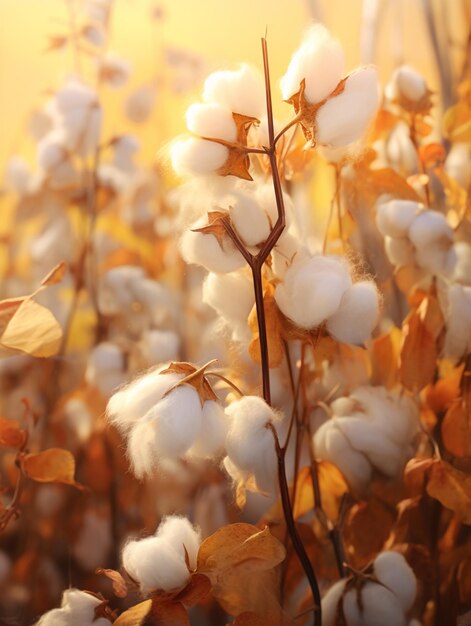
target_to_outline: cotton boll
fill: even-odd
[[[157,457],[155,449],[155,420],[153,414],[147,414],[129,427],[127,446],[127,455],[131,464],[132,470],[137,479],[141,479],[151,475],[157,466],[159,460]]]
[[[256,200],[247,194],[234,193],[235,201],[232,203],[230,209],[231,220],[236,230],[240,237],[247,246],[256,246],[264,242],[269,236],[271,229],[271,225],[267,214]]]
[[[190,522],[189,520],[183,517],[175,516],[167,516],[161,523],[157,531],[156,536],[163,539],[170,545],[185,559],[185,550],[188,557],[189,565],[191,570],[196,569],[196,563],[198,551],[201,543],[201,538],[200,534]]]
[[[235,142],[237,138],[237,128],[230,110],[218,104],[192,104],[186,112],[186,123],[189,131],[202,137],[223,139],[230,142]]]
[[[391,100],[395,100],[403,98],[413,102],[417,102],[423,98],[427,93],[427,85],[424,78],[418,72],[408,65],[402,65],[394,71],[388,84],[385,89],[386,96]]]
[[[409,238],[418,250],[422,250],[440,241],[444,243],[448,242],[451,244],[453,240],[453,230],[449,225],[444,215],[436,211],[429,210],[425,210],[415,217],[410,226],[409,231]]]
[[[248,317],[254,305],[254,299],[253,286],[251,281],[245,273],[241,271],[228,273],[223,275],[210,272],[203,283],[203,292],[202,297],[204,302],[213,308],[225,321],[232,332],[232,336],[234,340],[242,340],[250,338],[250,331],[248,327]]]
[[[155,369],[136,379],[124,388],[116,392],[110,399],[107,406],[107,418],[123,433],[127,433],[134,423],[148,413],[149,410],[160,400],[167,390],[183,377],[179,374],[160,374],[160,369]]]
[[[456,282],[467,285],[471,285],[471,245],[466,242],[456,242],[453,247],[456,259],[456,262],[454,266],[452,278],[453,282]]]
[[[24,195],[28,192],[32,174],[28,164],[22,157],[16,156],[10,158],[7,164],[6,171],[6,180],[9,186],[20,196]]]
[[[101,80],[114,89],[121,87],[128,81],[131,71],[131,66],[126,60],[113,53],[108,53],[99,64],[99,76]]]
[[[295,260],[286,272],[282,283],[276,287],[275,299],[280,310],[297,325],[302,328],[309,329],[316,327],[336,312],[340,304],[343,295],[351,285],[351,280],[348,268],[344,262],[337,258],[318,255],[306,260]]]
[[[278,209],[276,196],[273,185],[270,183],[266,183],[256,188],[255,195],[258,202],[269,218],[271,229],[275,224],[278,217]],[[293,201],[289,194],[283,191],[282,193],[284,209],[285,209],[285,231],[289,228],[292,222],[292,217],[294,213],[294,206]]]
[[[341,79],[344,69],[344,54],[340,43],[332,37],[326,28],[320,24],[315,24],[309,28],[300,47],[294,54],[290,62],[286,73],[280,81],[283,99],[287,100],[299,91],[301,82],[305,80],[305,95],[307,102],[316,103],[321,101],[333,91]]]
[[[442,239],[431,243],[427,246],[420,248],[416,250],[416,261],[418,266],[436,275],[443,274],[447,275],[452,274],[456,260],[455,251],[450,246],[450,241]]]
[[[379,105],[379,91],[377,71],[375,67],[365,67],[354,72],[347,77],[344,89],[340,94],[329,99],[318,111],[316,117],[316,128],[315,139],[317,143],[334,148],[342,147],[361,138],[366,131]]]
[[[263,78],[257,69],[244,63],[238,71],[218,71],[211,74],[206,78],[203,89],[203,101],[210,103],[215,103],[224,106],[232,112],[252,117],[259,118],[265,112],[265,90]]]
[[[471,287],[457,284],[452,284],[439,290],[439,297],[441,306],[445,319],[446,328],[445,343],[443,349],[443,356],[457,359],[471,352]]]
[[[346,583],[346,578],[338,581],[333,585],[329,589],[322,599],[322,626],[336,626],[339,603],[344,592]]]
[[[415,261],[415,250],[409,239],[402,237],[398,238],[386,236],[384,239],[385,251],[390,262],[394,265],[400,267],[413,264]]]
[[[348,591],[344,598],[344,612],[348,626],[407,626],[407,622],[400,603],[394,594],[386,588],[373,582],[368,582],[362,587],[361,594],[361,606],[359,603],[356,591],[355,589]]]
[[[40,140],[37,146],[37,159],[39,169],[48,172],[59,166],[67,157],[62,133],[55,131],[53,131]]]
[[[145,596],[156,590],[169,591],[183,587],[189,579],[190,574],[184,560],[179,552],[162,537],[156,537],[152,536],[138,541],[131,541],[124,547],[122,555],[123,566],[132,578],[139,582],[141,591]]]
[[[95,610],[102,602],[100,599],[86,592],[75,589],[69,589],[63,592],[61,608],[52,610],[43,615],[41,619],[35,624],[38,626],[111,626],[111,622],[107,619],[102,617],[95,620]]]
[[[129,173],[135,171],[135,166],[133,158],[140,146],[140,144],[136,137],[129,135],[123,135],[118,139],[114,145],[113,164],[121,171]]]
[[[458,182],[463,189],[468,190],[471,185],[471,149],[469,143],[455,143],[451,148],[445,163],[445,168],[448,175]]]
[[[151,84],[144,84],[139,87],[129,95],[125,103],[125,111],[128,118],[135,123],[144,123],[150,116],[155,103],[157,94],[155,85]]]
[[[373,330],[378,322],[379,312],[379,296],[375,284],[371,281],[364,281],[353,284],[343,295],[339,307],[334,315],[327,319],[327,331],[338,340],[347,343],[361,345],[370,337]]]
[[[304,247],[297,237],[292,232],[285,230],[283,232],[271,254],[272,256],[272,269],[277,278],[283,279],[287,271],[294,261],[307,260],[310,256],[308,249]]]
[[[125,379],[124,369],[125,369],[124,355],[121,349],[111,342],[102,342],[93,348],[88,363],[85,378],[87,382],[96,386],[104,396],[108,397],[112,394],[113,390],[123,384]]]
[[[276,487],[276,457],[273,434],[265,425],[270,422],[274,424],[279,422],[280,418],[263,399],[255,396],[245,396],[232,404],[225,410],[231,421],[226,441],[227,454],[231,462],[240,470],[254,475],[259,489],[268,493],[274,491]]]
[[[385,236],[397,238],[407,237],[409,233],[409,229],[412,223],[421,210],[424,208],[422,204],[408,200],[392,200],[388,202],[382,203],[377,206],[376,223],[381,233]]]
[[[65,421],[68,427],[76,436],[80,443],[85,443],[90,438],[93,426],[93,417],[88,407],[84,401],[79,398],[72,398],[64,404],[64,415]]]
[[[180,176],[197,175],[205,175],[216,173],[226,162],[229,155],[229,151],[227,147],[215,142],[194,137],[176,142],[171,147],[170,154],[172,166],[175,172]]]
[[[191,446],[201,429],[202,412],[200,399],[195,388],[188,385],[181,385],[171,391],[152,407],[146,415],[146,419],[152,420],[154,427],[154,453],[156,458],[177,458],[183,455]]]
[[[202,218],[193,225],[191,230],[185,231],[180,241],[180,250],[183,258],[186,262],[201,265],[210,271],[218,273],[225,273],[234,271],[244,266],[246,262],[241,254],[230,240],[226,237],[221,247],[215,236],[209,233],[195,232],[193,229],[201,228],[207,225],[207,218]]]
[[[209,400],[204,402],[201,419],[200,431],[187,454],[191,457],[200,458],[209,458],[220,455],[222,451],[229,424],[224,411],[220,404],[215,401]]]
[[[414,602],[417,591],[417,581],[413,571],[403,556],[397,552],[391,551],[384,551],[374,560],[374,573],[381,583],[391,590],[399,601],[404,612],[408,612]]]
[[[180,347],[180,338],[176,332],[168,330],[156,330],[154,329],[146,332],[143,336],[140,345],[142,355],[149,365],[153,365],[174,360],[178,360]]]

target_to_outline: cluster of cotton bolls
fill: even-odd
[[[364,386],[356,389],[347,397],[338,398],[331,403],[332,416],[320,426],[314,435],[314,448],[317,457],[334,463],[342,472],[352,487],[359,491],[365,490],[371,481],[375,470],[385,476],[392,478],[400,477],[405,462],[414,454],[413,441],[418,429],[418,411],[414,402],[405,395],[388,391],[383,387]]]
[[[230,146],[239,143],[238,124],[233,114],[258,120],[264,111],[265,101],[264,83],[261,74],[249,65],[242,65],[237,71],[218,71],[208,76],[203,87],[203,103],[191,105],[186,114],[187,128],[194,136],[175,142],[171,151],[171,159],[174,170],[181,175],[194,175],[225,174],[231,155]],[[246,145],[245,139],[240,145]]]
[[[227,420],[222,407],[217,400],[207,399],[202,400],[196,388],[190,384],[180,383],[185,376],[179,373],[167,372],[161,367],[145,374],[114,394],[108,402],[107,412],[110,420],[127,439],[128,453],[135,475],[140,478],[151,473],[162,462],[174,460],[183,457],[197,459],[215,457],[222,453],[227,427]]]
[[[122,554],[123,566],[128,573],[139,585],[142,594],[147,595],[156,590],[171,591],[181,589],[189,580],[192,572],[196,567],[197,556],[201,540],[199,531],[185,518],[177,516],[168,516],[162,522],[154,535],[138,540],[128,542],[124,548]]]
[[[392,264],[397,267],[412,266],[417,270],[417,281],[430,279],[431,275],[452,276],[457,260],[457,250],[453,243],[453,231],[443,214],[435,210],[427,209],[420,203],[407,200],[391,200],[377,205],[376,223],[384,239],[386,253]]]
[[[286,73],[281,80],[281,87],[283,98],[292,102],[297,112],[308,112],[307,117],[301,122],[309,139],[314,143],[336,149],[343,147],[360,139],[367,129],[379,104],[379,88],[377,70],[372,66],[360,67],[344,78],[345,62],[343,50],[339,41],[333,38],[323,25],[315,24],[307,32],[303,43],[293,56]]]
[[[103,601],[89,593],[72,588],[64,591],[62,599],[61,608],[54,609],[44,614],[36,625],[37,626],[111,626],[111,621],[103,617],[96,617],[96,609],[101,605]]]
[[[349,585],[350,579],[342,579],[332,586],[322,600],[323,626],[335,626],[340,605],[342,608],[346,626],[379,626],[406,626],[410,623],[407,616],[415,600],[417,589],[417,581],[414,573],[404,557],[396,551],[385,551],[378,555],[373,564],[373,574],[370,580],[362,581],[350,581],[354,584]],[[356,585],[361,585],[358,589]]]
[[[346,261],[341,257],[318,255],[308,255],[295,259],[287,270],[281,283],[276,286],[275,299],[282,313],[302,329],[311,330],[324,323],[327,330],[334,338],[342,342],[362,345],[370,336],[378,321],[380,302],[379,294],[373,281],[365,280],[356,282],[352,281],[351,269]]]

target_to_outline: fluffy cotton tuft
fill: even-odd
[[[63,592],[61,608],[52,610],[42,616],[35,626],[111,626],[111,621],[103,617],[95,619],[95,610],[103,601],[86,592],[75,589],[69,589]]]
[[[335,314],[330,317],[327,322],[327,330],[333,337],[340,341],[351,344],[362,345],[370,337],[373,330],[378,322],[379,314],[379,295],[376,286],[373,281],[362,281],[352,285],[343,295],[341,300],[340,305]]]
[[[196,232],[192,229],[200,228],[208,224],[205,217],[197,221],[189,230],[185,231],[180,241],[180,249],[183,259],[188,263],[200,265],[213,272],[220,273],[232,272],[244,266],[245,262],[244,258],[231,241],[226,236],[221,246],[218,240],[214,235],[209,233]]]
[[[226,107],[229,111],[259,119],[265,111],[265,90],[263,78],[258,70],[247,64],[243,64],[238,71],[218,71],[211,74],[205,80],[203,91],[203,100],[208,103],[214,103]]]
[[[234,402],[225,411],[231,422],[226,440],[227,456],[224,463],[226,468],[233,477],[244,478],[253,475],[259,490],[268,493],[272,493],[276,490],[277,472],[277,462],[273,434],[265,425],[270,422],[275,425],[280,422],[280,418],[262,398],[255,396],[245,396],[239,400]]]
[[[180,176],[197,175],[195,176],[214,174],[226,163],[229,155],[229,150],[227,147],[215,142],[194,137],[190,137],[176,142],[171,146],[170,155],[172,166],[175,172]]]
[[[334,149],[342,147],[359,140],[365,133],[379,105],[379,87],[377,71],[375,67],[364,67],[353,72],[347,77],[343,91],[339,94],[329,99],[318,111],[316,117],[315,141],[320,144]]]
[[[237,128],[230,110],[218,104],[192,104],[186,112],[186,121],[188,130],[193,133],[202,137],[223,139],[232,142],[236,141],[237,135]]]
[[[322,101],[333,91],[341,79],[344,71],[344,55],[341,45],[338,40],[334,39],[322,24],[315,24],[309,28],[299,49],[294,53],[287,70],[280,83],[283,99],[287,100],[300,91],[300,83],[305,80],[305,90],[304,94],[308,102],[315,103]]]
[[[210,272],[203,283],[203,301],[213,308],[223,319],[227,326],[231,329],[233,339],[238,340],[246,339],[250,338],[250,331],[248,327],[248,316],[254,305],[254,296],[252,283],[248,276],[242,271],[222,275]]]
[[[347,398],[341,398],[332,402],[333,417],[319,427],[314,436],[315,449],[318,456],[337,465],[352,486],[361,492],[367,487],[374,469],[389,477],[399,476],[405,463],[413,452],[412,444],[417,428],[417,408],[409,398],[388,391],[381,387],[359,387]]]
[[[296,259],[286,272],[282,283],[277,286],[275,293],[275,299],[280,310],[298,326],[307,329],[313,329],[331,316],[338,310],[344,293],[351,287],[352,283],[348,267],[341,258],[317,255],[307,259],[303,258]]]
[[[443,355],[448,358],[457,359],[471,353],[471,286],[463,285],[456,283],[447,284],[439,283],[439,288],[438,292],[440,304],[444,316],[446,331],[445,340],[443,348]]]
[[[376,222],[378,228],[383,235],[398,238],[408,236],[409,229],[415,217],[424,209],[424,205],[410,200],[396,200],[396,199],[378,205],[377,209]]]
[[[398,100],[405,99],[413,102],[417,102],[423,98],[427,93],[428,89],[425,79],[414,69],[407,65],[402,65],[394,71],[388,84],[385,89],[386,96],[391,100]]]
[[[247,246],[256,246],[264,242],[269,236],[271,229],[271,224],[267,214],[256,200],[250,194],[234,193],[235,201],[231,203],[230,210],[231,220],[236,230],[240,237]]]
[[[96,386],[105,397],[109,397],[116,388],[122,385],[125,381],[125,359],[124,354],[120,347],[110,342],[102,342],[96,346],[91,351],[85,375],[85,378],[88,383]]]
[[[146,595],[156,590],[171,591],[183,587],[189,580],[191,574],[185,559],[187,554],[191,571],[196,567],[196,559],[201,540],[199,533],[186,518],[175,516],[169,516],[163,521],[154,535],[141,540],[131,541],[124,547],[122,555],[123,565],[132,578],[138,582],[142,593]]]
[[[325,595],[322,600],[323,626],[335,626],[339,607],[341,602],[347,626],[384,626],[407,626],[408,622],[406,615],[414,601],[417,589],[417,583],[414,573],[403,556],[395,552],[387,551],[380,554],[374,562],[374,572],[380,583],[371,581],[362,586],[358,593],[355,587],[346,590],[347,579],[343,579],[334,584]]]

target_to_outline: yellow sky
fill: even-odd
[[[144,158],[150,158],[164,140],[183,130],[183,113],[191,96],[175,97],[163,92],[150,123],[143,128],[129,126],[122,112],[123,98],[132,88],[149,79],[155,71],[162,70],[162,49],[168,45],[177,46],[205,56],[211,69],[245,61],[260,64],[260,38],[267,28],[273,81],[274,85],[284,70],[304,28],[312,18],[312,6],[316,7],[332,31],[343,42],[350,70],[360,61],[359,48],[362,0],[163,0],[159,3],[166,18],[158,26],[149,17],[151,8],[158,0],[116,0],[113,18],[111,48],[130,61],[134,70],[130,83],[121,91],[105,90],[103,95],[108,132],[123,132],[130,129],[141,137]],[[71,52],[44,53],[49,35],[64,32],[67,13],[64,0],[0,0],[0,170],[11,153],[22,153],[34,160],[33,148],[23,129],[29,112],[44,96],[48,89],[54,88],[72,68]],[[402,13],[397,16],[402,38],[404,58],[425,74],[432,84],[436,84],[435,74],[423,21],[419,13],[421,3],[407,0],[396,0],[391,4],[402,7]],[[393,66],[392,48],[394,16],[390,10],[378,32],[378,61],[384,80]],[[448,6],[453,13],[457,13],[461,0],[449,0]]]

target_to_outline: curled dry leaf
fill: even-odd
[[[403,328],[403,341],[401,349],[399,374],[402,384],[408,389],[415,392],[420,390],[433,381],[436,368],[437,350],[434,337],[421,317],[417,310],[409,314],[404,323]]]
[[[447,462],[440,460],[436,460],[431,466],[429,472],[429,478],[427,486],[427,493],[432,497],[438,500],[445,507],[456,513],[460,518],[462,523],[471,525],[471,475],[465,473],[455,468]]]
[[[75,481],[75,459],[70,451],[58,448],[52,448],[38,453],[25,454],[21,459],[21,466],[22,470],[27,477],[38,482],[51,482],[71,485],[82,490],[84,487]]]
[[[150,611],[152,606],[152,600],[147,600],[130,608],[120,615],[114,623],[114,626],[143,626]]]
[[[0,417],[0,446],[16,448],[20,448],[26,440],[26,434],[24,430],[20,428],[19,424],[15,421]]]
[[[463,401],[459,399],[450,406],[441,425],[443,442],[448,451],[457,457],[471,456],[471,417],[465,406]]]
[[[124,579],[121,574],[117,571],[112,569],[105,569],[99,568],[95,570],[96,574],[105,576],[112,581],[113,592],[116,597],[123,598],[127,597],[128,590],[127,585]]]
[[[343,495],[348,492],[348,486],[340,470],[334,465],[326,461],[322,461],[317,464],[317,469],[322,501],[322,507],[330,521],[335,522],[338,518],[340,502]],[[298,518],[313,510],[315,505],[311,471],[309,467],[304,467],[299,471],[297,482],[296,496],[293,507],[294,518]]]

